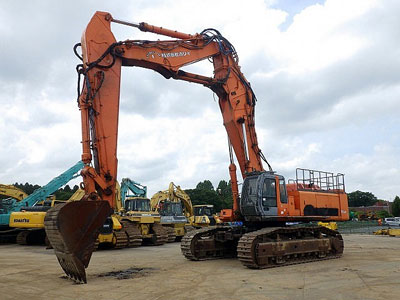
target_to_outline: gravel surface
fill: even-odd
[[[194,262],[186,260],[181,254],[179,242],[156,247],[143,247],[130,249],[99,251],[94,253],[90,265],[87,270],[88,284],[76,284],[66,278],[52,251],[36,246],[0,245],[0,299],[162,299],[228,299],[232,300],[283,299],[398,299],[400,292],[400,238],[353,234],[344,236],[345,244],[345,252],[342,258],[312,263],[262,270],[253,270],[243,267],[239,261],[234,259]]]

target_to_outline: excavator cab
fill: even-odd
[[[280,175],[277,175],[273,172],[259,172],[253,175],[250,175],[245,178],[243,183],[242,194],[240,201],[241,214],[245,217],[246,220],[251,220],[256,219],[260,220],[266,217],[278,216],[278,205],[281,203],[287,203],[287,195],[285,181],[284,177]]]
[[[158,211],[161,216],[184,216],[182,205],[180,202],[174,202],[166,200],[167,201],[164,201],[160,202]]]
[[[194,208],[194,215],[197,216],[201,216],[205,215],[206,216],[211,217],[215,214],[213,205],[195,205]]]
[[[124,207],[126,212],[150,212],[150,201],[148,198],[140,197],[130,197],[132,198],[127,198],[125,201],[125,207]]]
[[[211,225],[211,226],[216,225],[217,221],[217,219],[215,213],[214,206],[212,205],[195,205],[194,207],[193,205],[194,216],[194,220],[195,226],[208,225],[206,226]]]

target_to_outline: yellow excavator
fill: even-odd
[[[141,246],[143,242],[152,245],[162,245],[168,241],[168,230],[162,227],[160,223],[161,219],[160,214],[150,210],[150,200],[146,197],[147,191],[146,187],[128,178],[123,178],[121,182],[121,187],[117,182],[115,201],[114,214],[107,218],[100,231],[95,247],[120,249],[121,248]]]
[[[178,186],[171,182],[169,186],[168,190],[160,191],[153,195],[151,199],[151,207],[152,211],[157,212],[161,215],[161,223],[164,227],[173,229],[171,234],[169,229],[168,236],[169,242],[182,239],[182,238],[187,231],[216,224],[221,222],[215,214],[213,205],[203,204],[205,205],[192,205],[192,202],[188,194]]]
[[[44,225],[44,219],[47,212],[47,208],[53,207],[56,205],[72,201],[80,201],[84,194],[84,190],[79,189],[67,200],[56,200],[54,195],[51,195],[46,198],[46,200],[38,202],[33,208],[31,206],[29,210],[23,210],[11,213],[10,218],[10,222],[9,227],[19,229],[21,230],[17,236],[16,241],[20,245],[43,244],[50,246],[47,238],[45,234]]]
[[[190,220],[191,225],[197,228],[216,225],[217,224],[222,223],[222,222],[215,213],[214,206],[209,204],[204,204],[200,205],[194,205],[193,208],[193,215]]]
[[[118,213],[122,211],[121,200],[121,188],[118,182],[116,182],[115,196],[116,202],[115,200],[114,214],[107,218],[105,222],[101,228],[97,239],[95,245],[95,250],[99,247],[103,248],[113,248],[118,249],[127,247],[129,244],[129,238],[123,229],[118,217]],[[83,195],[85,193],[83,189],[82,191]]]
[[[16,199],[17,201],[21,201],[22,200],[28,196],[25,192],[18,188],[13,185],[10,185],[0,184],[0,195],[2,195]]]
[[[44,219],[47,211],[56,206],[56,204],[65,204],[66,201],[57,201],[52,195],[60,188],[65,185],[71,180],[79,176],[79,172],[83,166],[83,161],[79,161],[56,177],[51,180],[45,185],[37,189],[32,193],[21,201],[11,202],[8,207],[4,207],[4,200],[3,202],[3,208],[0,214],[0,223],[3,227],[10,228],[8,232],[12,233],[16,238],[17,243],[25,245],[28,244],[43,244],[46,240],[46,236],[44,228]]]
[[[153,195],[150,202],[151,210],[160,214],[161,216],[161,225],[166,228],[168,235],[168,242],[180,241],[186,232],[185,227],[188,223],[190,218],[193,217],[193,207],[189,196],[178,186],[171,182],[167,190],[160,191]]]

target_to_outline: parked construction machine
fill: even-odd
[[[50,195],[44,200],[38,202],[35,206],[28,208],[24,208],[17,212],[12,212],[10,216],[10,222],[9,226],[19,231],[16,240],[17,243],[21,245],[36,245],[45,244],[49,248],[51,247],[45,233],[44,221],[45,215],[50,208],[63,203],[71,201],[80,201],[84,194],[82,189],[77,189],[68,200],[57,200],[54,195]],[[73,177],[76,177],[80,175],[74,174]],[[20,220],[26,220],[23,222]]]
[[[167,242],[167,231],[163,229],[160,223],[160,215],[151,211],[150,206],[150,201],[147,197],[147,187],[140,184],[128,178],[123,178],[119,189],[118,182],[116,191],[114,213],[111,217],[107,219],[100,231],[97,242],[99,246],[110,246],[116,249],[131,247],[138,247],[143,243],[153,245],[161,245]]]
[[[118,219],[117,214],[121,211],[122,207],[121,200],[121,188],[118,182],[116,182],[115,196],[116,202],[115,200],[114,214],[107,218],[105,222],[99,231],[99,234],[96,240],[95,249],[99,247],[104,248],[113,248],[118,249],[127,247],[129,244],[129,237],[122,228],[122,225]],[[83,195],[85,192],[83,189]]]
[[[190,198],[188,194],[178,186],[171,182],[169,186],[168,190],[160,191],[153,195],[151,199],[151,209],[161,215],[161,224],[168,229],[168,241],[172,242],[176,240],[181,240],[187,231],[191,231],[200,228],[221,223],[214,211],[214,206],[206,204],[193,206]]]
[[[190,222],[193,226],[198,227],[212,226],[218,224],[222,223],[218,216],[216,215],[215,210],[213,205],[209,204],[203,204],[199,205],[194,205],[193,208],[193,216],[190,220]]]
[[[1,201],[2,207],[0,210],[0,235],[7,236],[12,239],[15,235],[18,242],[23,244],[30,240],[32,241],[45,239],[44,228],[38,229],[36,225],[39,219],[43,221],[45,213],[54,203],[53,199],[48,199],[49,196],[71,180],[79,175],[75,174],[83,167],[83,162],[80,161],[60,175],[53,179],[46,185],[36,190],[28,196],[24,197],[21,201],[6,199]],[[28,236],[32,234],[32,238]]]
[[[209,88],[217,95],[224,125],[228,135],[230,159],[229,171],[231,179],[233,202],[231,222],[224,225],[208,227],[193,231],[182,239],[181,249],[186,258],[194,260],[237,256],[245,266],[252,268],[264,268],[338,257],[343,253],[343,241],[339,232],[320,226],[307,226],[287,227],[285,222],[339,221],[348,219],[348,205],[344,187],[344,175],[303,169],[297,171],[309,174],[309,178],[298,178],[290,184],[286,184],[284,177],[275,173],[266,160],[258,145],[255,127],[255,113],[256,97],[249,83],[240,70],[237,53],[232,44],[215,29],[207,29],[197,34],[187,34],[143,23],[139,24],[116,20],[107,12],[96,12],[84,31],[81,41],[73,50],[84,62],[77,67],[79,78],[83,77],[82,88],[79,92],[78,100],[82,121],[82,159],[85,165],[81,173],[86,194],[82,200],[60,205],[49,210],[45,221],[46,231],[59,262],[66,274],[77,281],[86,282],[86,272],[99,229],[110,214],[115,201],[115,183],[117,176],[117,140],[121,66],[135,66],[154,70],[165,77],[201,84]],[[111,22],[122,24],[173,38],[169,40],[146,41],[142,40],[129,40],[117,42],[111,30]],[[209,77],[183,71],[181,67],[207,59],[214,65],[214,77]],[[238,182],[233,152],[235,153],[243,179],[242,192],[239,198]],[[264,170],[262,160],[267,164],[269,170]],[[82,49],[82,57],[77,52],[80,45]]]
[[[52,207],[59,204],[67,202],[64,200],[56,200],[54,195],[49,195],[45,200],[41,201],[34,206],[30,207],[25,207],[20,210],[22,211],[12,212],[10,216],[10,228],[14,228],[18,233],[16,237],[16,243],[20,245],[40,245],[44,244],[49,245],[45,232],[44,227],[44,218],[47,211]]]
[[[16,239],[17,243],[22,245],[31,244],[42,244],[46,242],[46,237],[44,229],[44,219],[47,211],[52,207],[65,201],[56,200],[52,194],[71,180],[79,176],[78,172],[83,168],[83,161],[79,161],[73,166],[52,180],[44,186],[36,190],[30,195],[25,198],[9,210],[7,227],[12,228],[11,230],[17,234]]]
[[[161,224],[161,215],[151,210],[150,201],[147,197],[147,187],[127,178],[123,178],[121,185],[122,213],[119,214],[119,218],[128,237],[132,235],[135,242],[129,245],[131,247],[140,245],[142,240],[145,244],[156,245],[161,245],[167,242],[168,238],[168,230],[164,229]],[[129,195],[128,191],[132,191],[132,195]]]
[[[186,231],[185,228],[190,224],[189,221],[193,216],[193,207],[189,196],[178,186],[171,182],[167,190],[160,191],[153,195],[151,199],[151,210],[160,214],[161,216],[161,225],[165,227],[168,231],[168,242],[173,242],[177,240],[181,240]]]
[[[0,184],[0,195],[10,197],[18,201],[20,201],[28,196],[25,192],[18,188],[13,185],[10,185]],[[1,201],[0,203],[1,205]]]

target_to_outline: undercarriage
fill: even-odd
[[[258,269],[276,267],[322,260],[337,258],[342,255],[344,247],[343,240],[340,234],[336,231],[320,226],[273,227],[268,227],[256,230],[243,226],[217,226],[196,230],[189,233],[182,239],[181,248],[182,253],[187,259],[194,260],[201,260],[222,258],[237,257],[246,267]]]

